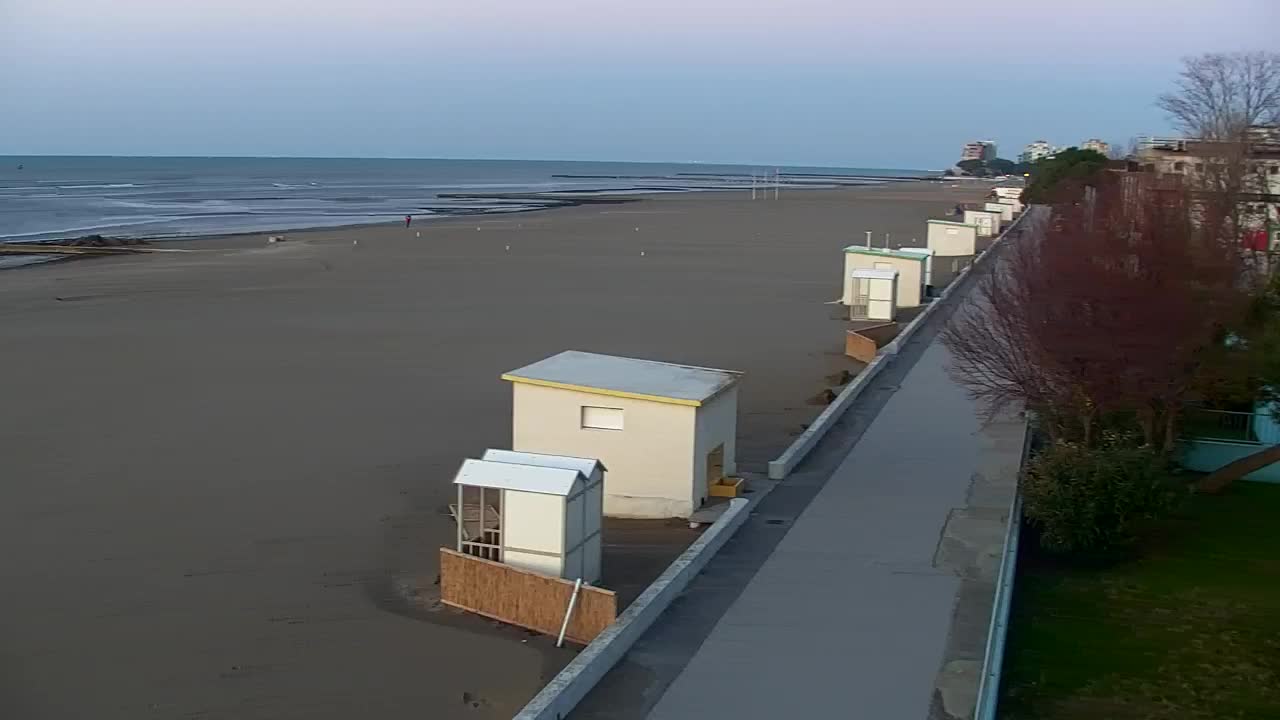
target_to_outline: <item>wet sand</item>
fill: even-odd
[[[0,432],[0,716],[19,718],[344,718],[356,717],[509,718],[571,655],[521,631],[429,607],[437,547],[453,542],[452,522],[442,515],[452,473],[463,458],[509,444],[510,389],[498,374],[568,348],[742,370],[738,462],[759,472],[821,408],[805,401],[828,387],[824,378],[856,365],[842,355],[844,325],[822,304],[840,296],[841,248],[866,236],[923,239],[925,218],[979,197],[986,188],[917,183],[850,189],[783,192],[780,201],[752,202],[745,193],[706,193],[516,215],[288,234],[288,242],[267,246],[264,235],[174,243],[182,252],[47,265],[0,273],[0,356],[6,379]],[[658,551],[672,555],[687,538],[664,535]]]

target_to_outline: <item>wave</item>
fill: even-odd
[[[30,241],[45,239],[45,236],[63,236],[78,233],[89,233],[126,227],[134,227],[143,225],[175,221],[192,220],[197,216],[149,216],[137,218],[129,221],[104,221],[100,223],[11,234],[0,234],[0,239],[21,242],[26,238]]]
[[[73,185],[55,185],[55,187],[62,190],[75,189],[118,189],[144,187],[133,183],[111,183],[107,184],[95,184]]]

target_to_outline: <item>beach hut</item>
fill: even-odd
[[[924,274],[923,278],[924,294],[927,298],[928,291],[933,285],[933,259],[936,252],[930,248],[904,247],[899,249],[899,252],[917,255],[924,258]]]
[[[918,254],[896,250],[855,246],[844,248],[845,255],[842,304],[852,307],[854,299],[852,272],[859,270],[892,270],[897,272],[895,307],[900,308],[916,307],[922,304],[925,294],[926,259]]]
[[[898,274],[896,270],[888,269],[856,269],[851,272],[851,291],[850,320],[869,320],[892,321],[896,313],[895,301],[898,291]]]
[[[457,551],[547,575],[592,583],[598,581],[601,569],[601,504],[604,467],[598,460],[490,450],[480,460],[466,459],[454,478],[458,502],[450,508],[457,520]]]
[[[939,257],[974,256],[977,252],[977,240],[979,232],[977,225],[950,221],[929,219],[927,223],[927,247]]]
[[[999,234],[1001,221],[1001,213],[983,210],[965,209],[963,219],[966,224],[976,225],[979,237],[993,237]]]
[[[1001,186],[992,188],[992,194],[999,198],[1008,198],[1020,200],[1024,189],[1023,187]]]
[[[995,212],[1000,214],[1002,223],[1007,223],[1013,221],[1013,207],[1007,204],[996,202],[985,202],[984,209],[988,211]]]
[[[599,458],[609,469],[604,481],[604,515],[646,518],[689,517],[713,491],[730,482],[735,466],[738,372],[575,351],[566,351],[502,375],[513,387],[512,448],[517,451]]]
[[[1023,211],[1023,204],[1019,199],[1013,198],[1002,198],[997,198],[997,202],[1010,206],[1015,214]]]

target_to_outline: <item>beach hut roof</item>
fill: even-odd
[[[868,248],[864,246],[853,245],[845,248],[844,252],[849,253],[869,255],[883,257],[892,257],[906,260],[917,261],[922,261],[918,255],[900,250],[880,248]]]
[[[552,387],[590,393],[692,406],[698,406],[736,383],[741,376],[741,372],[613,356],[570,350],[503,374],[502,379],[512,382]]]
[[[497,449],[487,449],[481,459],[487,461],[574,470],[581,473],[589,478],[598,469],[607,471],[606,467],[597,459]]]
[[[856,278],[865,279],[892,280],[896,278],[898,274],[897,270],[883,269],[856,269],[852,271],[851,276]]]
[[[569,495],[583,474],[577,470],[562,468],[536,466],[486,460],[466,459],[454,477],[453,484],[563,496]]]
[[[927,222],[931,224],[939,224],[956,226],[972,228],[976,230],[977,226],[971,223],[967,223],[940,219],[928,219]]]

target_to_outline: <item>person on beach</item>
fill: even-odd
[[[412,217],[411,215],[406,215],[405,218],[405,226],[406,228],[410,227],[411,223]]]

